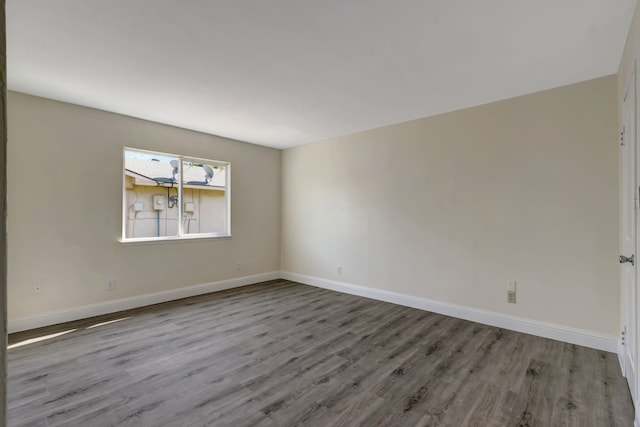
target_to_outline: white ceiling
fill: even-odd
[[[283,148],[454,110],[616,73],[636,0],[248,0],[7,0],[9,89],[269,146]]]

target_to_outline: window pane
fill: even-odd
[[[226,173],[227,169],[224,165],[201,163],[195,160],[184,160],[182,165],[183,169],[183,220],[182,227],[184,234],[195,234],[204,233],[227,234],[226,179]]]
[[[178,236],[179,182],[180,178],[178,158],[159,154],[126,149],[124,154],[125,158],[125,238],[145,238]]]

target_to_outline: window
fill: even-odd
[[[123,191],[123,241],[138,241],[230,236],[230,162],[210,160],[125,148],[124,152]]]

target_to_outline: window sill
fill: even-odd
[[[143,238],[132,238],[126,239],[122,238],[118,239],[118,242],[124,245],[134,245],[143,244],[141,245],[152,244],[182,243],[195,241],[229,239],[233,236],[229,234],[221,235],[215,235],[207,234],[205,235],[184,236],[176,237]]]

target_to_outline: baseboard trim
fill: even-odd
[[[433,312],[480,323],[511,330],[570,343],[605,351],[617,353],[618,347],[616,337],[550,323],[512,316],[490,311],[446,303],[434,300],[407,295],[389,291],[365,287],[321,278],[283,271],[280,278],[322,288],[369,298]]]
[[[626,377],[623,367],[624,367],[624,356],[623,352],[624,348],[621,343],[618,343],[618,345],[616,351],[618,358],[619,363],[620,371],[623,377]]]
[[[18,332],[91,317],[155,304],[248,285],[281,278],[322,288],[429,311],[493,326],[553,339],[619,354],[616,337],[550,323],[512,316],[490,311],[467,307],[409,295],[289,272],[276,272],[271,272],[235,278],[149,294],[78,307],[44,314],[37,316],[9,321],[7,325],[9,333]]]
[[[52,312],[37,316],[10,321],[7,325],[9,333],[18,332],[96,316],[165,302],[209,293],[253,284],[280,278],[280,271],[271,272],[235,278],[202,284],[159,292],[77,307],[66,310]]]

